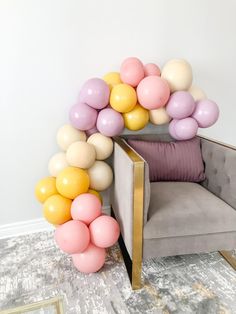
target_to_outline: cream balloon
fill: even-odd
[[[106,159],[112,154],[113,148],[113,142],[111,138],[101,134],[102,133],[94,133],[88,138],[87,143],[88,143],[94,146],[96,153],[96,159],[98,160],[102,160]]]
[[[195,101],[200,101],[198,100],[206,99],[207,97],[203,90],[197,86],[196,85],[192,85],[189,89],[188,92],[189,90],[189,92],[193,97]]]
[[[168,123],[171,119],[169,115],[167,113],[165,108],[164,107],[160,107],[162,108],[151,110],[149,112],[149,116],[151,123],[155,124],[156,125],[160,125]]]
[[[64,125],[58,130],[57,135],[57,142],[59,146],[62,150],[66,151],[71,144],[77,141],[86,141],[86,136],[85,132],[79,130],[68,124],[67,124],[65,125]]]
[[[71,144],[67,150],[66,154],[66,158],[69,165],[71,166],[78,167],[84,169],[90,168],[94,163],[96,158],[96,153],[95,149],[92,145],[82,141],[78,141]]]
[[[61,152],[57,153],[50,158],[48,166],[48,169],[51,176],[57,177],[58,173],[65,168],[69,166],[69,165],[66,158],[66,154],[64,152]]]
[[[175,59],[168,61],[164,66],[161,73],[161,77],[167,81],[171,90],[171,92],[183,90],[188,90],[190,87],[192,83],[192,69],[190,64],[186,61],[182,59]]]
[[[102,191],[108,188],[111,184],[113,180],[113,173],[111,168],[106,162],[102,161],[95,161],[94,165],[90,168],[88,169],[88,173],[90,180],[90,188],[98,191]]]

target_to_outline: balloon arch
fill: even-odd
[[[115,219],[102,213],[102,198],[99,192],[107,189],[113,181],[113,173],[111,168],[105,161],[113,152],[113,142],[111,137],[121,134],[124,128],[135,131],[143,129],[150,122],[155,125],[169,124],[169,133],[175,140],[187,140],[193,138],[197,133],[199,127],[204,128],[209,127],[217,121],[219,114],[219,109],[215,102],[207,99],[205,93],[199,88],[192,84],[192,70],[190,64],[184,60],[178,59],[171,60],[165,64],[162,70],[155,64],[151,63],[144,65],[138,58],[128,58],[121,63],[120,73],[112,72],[107,74],[102,78],[92,78],[85,82],[80,91],[77,103],[71,109],[69,113],[70,124],[66,124],[59,129],[57,135],[57,143],[62,151],[51,157],[48,167],[50,176],[39,181],[35,188],[36,197],[43,205],[43,214],[47,221],[55,226],[55,241],[61,250],[71,255],[75,267],[82,272],[89,273],[98,271],[103,265],[105,261],[105,249],[113,245],[119,237],[119,226]]]

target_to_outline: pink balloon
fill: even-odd
[[[97,111],[86,104],[82,103],[78,103],[71,107],[69,115],[70,121],[72,125],[73,126],[78,129],[83,131],[91,129],[91,128],[95,127],[98,113],[97,112]]]
[[[85,103],[90,106],[96,109],[101,109],[107,106],[107,105],[109,101],[110,90],[108,85],[107,85],[105,81],[99,78],[93,78],[88,80],[87,80],[82,87],[79,96],[79,101]]]
[[[160,76],[161,74],[160,68],[155,64],[153,63],[149,63],[145,65],[144,68],[145,77],[154,75],[155,76]]]
[[[119,237],[120,231],[119,225],[115,219],[109,216],[101,216],[97,218],[89,225],[91,241],[93,244],[99,247],[106,248],[111,246],[116,243]]]
[[[97,128],[101,134],[102,134],[109,137],[115,136],[121,134],[124,128],[124,121],[122,115],[118,112],[113,109],[107,108],[99,112],[97,120]]]
[[[87,273],[92,273],[96,272],[101,269],[105,262],[105,260],[106,252],[104,248],[100,248],[90,243],[86,250],[83,253],[77,254],[72,255],[72,260],[74,265],[80,272]]]
[[[96,133],[98,133],[98,128],[97,130],[96,126],[88,130],[86,130],[86,133],[87,137],[88,137],[93,134]]]
[[[98,197],[93,194],[89,193],[85,193],[78,196],[73,200],[71,208],[71,214],[73,219],[75,220],[79,220],[88,225],[95,219],[101,215],[101,207],[102,209],[101,203]]]
[[[201,100],[196,103],[196,108],[192,116],[197,122],[199,127],[204,128],[210,127],[211,126],[218,120],[219,116],[219,109],[216,103],[210,100],[206,99],[202,100]]]
[[[120,75],[122,82],[123,82],[130,85],[134,87],[136,87],[139,83],[144,77],[144,68],[142,63],[138,58],[132,57],[133,58],[129,58],[125,59],[121,65],[120,71]]]
[[[174,118],[175,119],[181,119],[189,117],[193,112],[195,108],[195,103],[194,99],[190,93],[186,91],[178,91],[173,93],[170,97],[168,102],[166,106],[166,110],[170,117]]]
[[[180,120],[174,119],[169,123],[169,133],[171,136],[172,137],[177,140],[181,140],[181,138],[180,138],[176,135],[175,128],[176,123]]]
[[[157,76],[151,76],[145,77],[139,84],[137,88],[137,94],[139,103],[145,108],[150,110],[159,108],[164,106],[167,102],[169,98],[170,94],[170,89],[168,83],[163,79]]]
[[[55,240],[60,249],[65,252],[69,254],[80,253],[84,251],[88,246],[90,241],[90,236],[88,227],[83,223],[79,221],[77,221],[71,220],[57,227],[55,231]]]
[[[197,121],[190,117],[187,118],[183,119],[177,121],[174,128],[176,134],[179,139],[183,140],[187,140],[192,138],[196,136],[198,130],[198,126]]]

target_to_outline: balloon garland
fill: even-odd
[[[197,135],[198,127],[203,128],[209,127],[215,123],[219,116],[219,109],[215,102],[208,99],[203,91],[192,84],[192,70],[190,64],[184,60],[178,59],[171,60],[165,64],[162,70],[155,64],[151,63],[144,65],[138,58],[127,58],[121,65],[120,72],[110,72],[102,78],[93,78],[86,81],[80,91],[77,103],[70,110],[69,115],[70,123],[63,126],[57,131],[57,143],[62,151],[52,156],[48,165],[50,176],[39,181],[35,190],[36,197],[43,205],[43,214],[47,221],[56,226],[55,235],[55,241],[61,250],[71,255],[74,266],[80,271],[86,273],[96,272],[102,267],[105,261],[105,249],[111,246],[117,241],[120,232],[118,223],[111,217],[102,214],[102,198],[99,192],[107,189],[113,181],[113,173],[111,168],[105,161],[113,152],[113,142],[111,137],[120,135],[124,128],[135,131],[143,129],[150,122],[155,125],[169,124],[169,133],[175,140],[187,140]]]

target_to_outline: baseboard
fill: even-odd
[[[39,218],[39,219],[30,220],[7,224],[0,226],[0,239],[17,236],[20,235],[32,233],[43,231],[49,231],[54,229],[54,227],[50,224],[43,218]]]
[[[43,218],[39,218],[37,219],[24,221],[8,224],[3,225],[1,226],[0,224],[0,239],[17,236],[20,235],[32,233],[43,231],[47,231],[54,230],[54,227],[50,224]],[[103,213],[108,214],[110,214],[110,206],[103,206]]]

